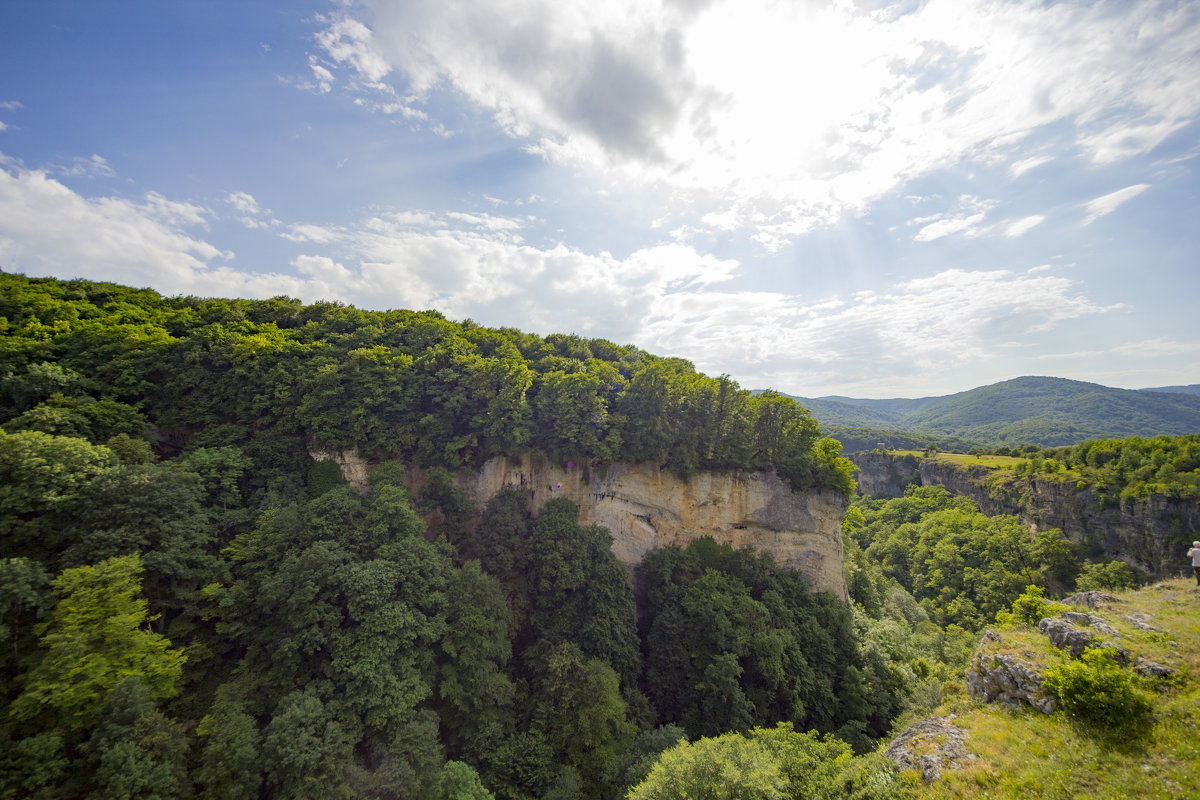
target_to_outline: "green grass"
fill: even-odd
[[[1003,469],[1012,470],[1018,464],[1028,460],[1022,457],[991,455],[971,455],[955,453],[938,452],[930,456],[931,459],[939,462],[965,466],[972,465],[980,466],[990,469]],[[892,451],[896,456],[911,455],[924,458],[924,452],[917,450],[904,450],[902,451]]]
[[[1153,588],[1117,594],[1126,601],[1097,612],[1122,633],[1120,643],[1134,655],[1174,666],[1176,674],[1169,682],[1148,685],[1153,696],[1153,726],[1143,738],[1131,740],[1087,730],[1060,712],[1048,716],[1032,710],[1015,710],[973,702],[939,710],[943,713],[958,710],[955,722],[968,730],[967,749],[977,757],[960,770],[945,770],[942,779],[928,786],[911,775],[915,799],[986,798],[1021,800],[1048,798],[1067,800],[1126,798],[1200,799],[1200,591],[1192,581],[1172,580]],[[1064,658],[1030,627],[1002,631],[1004,642],[989,648],[1016,654],[1046,667]],[[1142,632],[1122,618],[1136,611],[1154,616],[1151,624],[1166,632],[1158,634]]]

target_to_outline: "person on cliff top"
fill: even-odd
[[[1197,585],[1200,586],[1200,541],[1194,541],[1191,549],[1186,554],[1192,558],[1193,572],[1197,582]]]

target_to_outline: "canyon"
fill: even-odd
[[[979,465],[959,465],[928,458],[877,451],[868,451],[848,455],[860,470],[856,475],[862,494],[900,497],[908,485],[942,485],[953,494],[968,497],[976,503],[985,515],[1016,515],[1034,531],[1057,527],[1087,555],[1122,560],[1158,578],[1181,574],[1192,565],[1183,556],[1192,540],[1200,538],[1200,503],[1153,494],[1146,498],[1120,501],[1102,501],[1091,488],[1055,475],[1036,475],[1016,478]]]

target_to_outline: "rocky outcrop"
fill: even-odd
[[[1064,620],[1052,618],[1045,618],[1039,622],[1038,631],[1047,637],[1054,646],[1063,650],[1067,650],[1071,658],[1079,658],[1087,648],[1094,644],[1095,638],[1091,632],[1080,629]]]
[[[940,778],[943,769],[959,769],[964,761],[972,760],[976,758],[966,750],[967,731],[951,722],[951,718],[928,718],[915,723],[899,734],[887,748],[886,754],[900,770],[915,769],[920,771],[926,783],[930,783]]]
[[[1013,651],[1020,647],[997,631],[985,631],[967,670],[967,688],[971,697],[987,702],[996,702],[1014,706],[1027,705],[1048,714],[1056,709],[1056,699],[1043,689],[1043,670],[1049,665],[1062,662],[1060,658],[1046,656],[1042,647],[1032,651],[1026,644],[1017,656]],[[1132,667],[1133,673],[1155,682],[1159,691],[1167,691],[1171,680],[1177,673],[1176,667],[1132,654],[1111,639],[1124,638],[1110,620],[1095,614],[1067,611],[1059,617],[1043,618],[1037,628],[1054,647],[1068,651],[1070,658],[1079,658],[1090,648],[1104,649],[1120,667]],[[1149,614],[1137,613],[1123,617],[1139,631],[1165,634],[1148,623],[1153,619]]]
[[[1067,650],[1071,658],[1078,659],[1090,647],[1100,647],[1108,649],[1117,663],[1125,664],[1129,663],[1129,654],[1123,647],[1108,639],[1101,639],[1090,630],[1081,629],[1068,618],[1045,618],[1039,621],[1038,631],[1047,637],[1052,645],[1062,650]],[[1116,637],[1121,636],[1112,626],[1099,619],[1096,628],[1099,632]],[[1092,615],[1075,615],[1079,617],[1089,617]]]
[[[1151,615],[1143,613],[1135,613],[1123,616],[1123,619],[1131,624],[1138,630],[1148,633],[1159,633],[1160,629],[1154,625],[1150,624],[1153,618]]]
[[[1170,679],[1175,675],[1175,670],[1171,667],[1167,665],[1142,658],[1139,658],[1134,668],[1134,672],[1143,677],[1153,679],[1165,681]]]
[[[1190,541],[1200,536],[1200,503],[1172,499],[1162,495],[1122,503],[1104,502],[1090,488],[1056,476],[1040,475],[1020,479],[996,480],[996,472],[981,465],[961,465],[930,458],[871,451],[848,455],[860,470],[857,478],[863,493],[899,497],[907,485],[943,485],[953,494],[969,497],[988,515],[1008,514],[1017,516],[1035,531],[1058,527],[1073,542],[1097,548],[1108,557],[1121,559],[1155,576],[1175,574],[1184,567],[1183,551],[1177,546],[1180,540]]]
[[[1120,638],[1121,634],[1112,626],[1102,618],[1096,615],[1088,613],[1067,611],[1062,613],[1061,616],[1066,621],[1076,625],[1084,625],[1088,626],[1098,633],[1111,638]]]
[[[987,702],[995,702],[1012,706],[1027,705],[1046,714],[1053,713],[1056,707],[1056,700],[1042,689],[1043,677],[1037,666],[1013,654],[990,652],[987,646],[989,642],[1000,642],[1000,636],[989,631],[984,637],[980,648],[973,657],[967,672],[967,688],[971,697]]]
[[[1119,598],[1109,593],[1097,590],[1093,590],[1074,593],[1064,598],[1061,602],[1068,605],[1082,606],[1094,610],[1103,609],[1109,604],[1122,602]]]
[[[369,463],[354,450],[333,451],[319,450],[312,450],[309,455],[316,461],[334,461],[340,469],[345,480],[353,486],[360,492],[366,492],[369,481]]]
[[[751,547],[771,553],[778,564],[801,571],[815,591],[828,591],[845,601],[847,593],[844,579],[841,524],[847,506],[844,497],[832,491],[794,491],[774,473],[751,472],[701,473],[684,480],[651,464],[612,464],[603,469],[587,464],[555,464],[541,456],[527,455],[521,458],[494,458],[476,470],[463,470],[454,475],[456,483],[479,511],[506,486],[525,493],[533,510],[555,497],[567,497],[579,507],[581,524],[598,524],[612,532],[614,554],[627,564],[638,564],[651,548],[685,544],[704,535],[735,547]],[[350,483],[365,487],[366,464],[352,452],[320,455],[337,461]],[[416,490],[424,481],[422,470],[409,469],[410,488]]]

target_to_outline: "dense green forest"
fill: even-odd
[[[366,455],[399,459],[422,466],[477,466],[493,456],[537,451],[559,461],[653,461],[684,476],[702,469],[774,470],[798,488],[822,486],[849,493],[851,466],[803,408],[775,392],[752,395],[727,377],[707,378],[683,360],[656,357],[632,347],[557,333],[546,337],[449,321],[434,311],[368,312],[334,303],[305,304],[286,298],[258,301],[163,297],[151,291],[84,281],[61,281],[0,274],[0,370],[5,430],[36,430],[103,443],[122,433],[135,436],[149,423],[157,452],[234,445],[253,461],[261,488],[294,489],[306,469],[307,448],[357,448]]]
[[[891,590],[899,586],[919,603],[926,618],[945,628],[952,625],[975,631],[994,620],[1029,586],[1037,586],[1052,596],[1061,596],[1077,589],[1124,589],[1138,584],[1141,575],[1121,561],[1085,562],[1078,546],[1070,542],[1058,528],[1045,529],[1032,536],[1019,518],[1009,515],[985,516],[971,499],[954,496],[941,486],[910,486],[901,498],[857,498],[846,516],[848,587],[852,598],[868,613],[878,613]]]
[[[1145,498],[1158,495],[1177,500],[1200,500],[1200,433],[1181,436],[1133,437],[1122,439],[1087,440],[1072,447],[1046,448],[1028,445],[1017,448],[973,449],[972,454],[1019,456],[1026,460],[1011,467],[1016,476],[1048,476],[1075,481],[1080,488],[1089,487],[1095,490],[1103,502]]]
[[[888,771],[865,755],[906,704],[911,671],[865,643],[855,609],[809,590],[798,573],[776,568],[769,557],[701,541],[653,554],[633,574],[613,556],[608,531],[579,525],[577,509],[563,498],[531,510],[522,494],[503,492],[478,516],[452,482],[449,470],[531,450],[554,459],[653,461],[684,476],[701,469],[770,469],[797,486],[851,491],[850,466],[802,408],[775,393],[752,396],[728,379],[698,375],[689,364],[596,340],[485,329],[425,312],[365,312],[339,305],[170,298],[114,285],[1,275],[0,305],[0,796],[49,798],[609,798],[621,796],[648,776],[660,755],[721,734],[769,751],[782,775],[816,759],[836,781],[822,796],[866,797],[891,785]],[[354,491],[332,464],[313,462],[309,449],[355,447],[377,460],[368,493]],[[404,488],[404,463],[428,468],[425,489],[415,498]]]
[[[966,449],[961,442],[984,447],[1013,446],[1029,443],[1050,447],[1071,446],[1088,439],[1190,434],[1200,431],[1200,399],[1190,387],[1168,387],[1158,390],[1124,390],[1083,382],[1051,377],[1023,377],[946,396],[914,399],[795,398],[813,413],[828,433],[836,429],[849,451],[861,449],[862,439],[871,438],[874,442],[895,440],[906,447],[908,437],[926,437],[922,444],[933,443],[944,449]]]
[[[579,525],[577,508],[562,497],[530,509],[526,495],[505,490],[479,512],[455,486],[452,471],[531,451],[561,462],[649,461],[683,476],[710,469],[771,469],[795,486],[852,494],[851,465],[794,400],[696,373],[689,363],[598,340],[482,328],[427,312],[366,312],[336,304],[173,298],[104,283],[0,277],[0,798],[410,798],[424,800],[669,798],[709,791],[713,798],[885,798],[911,791],[877,747],[900,724],[965,703],[963,670],[985,627],[1028,592],[1129,586],[1139,577],[1119,562],[1087,564],[1056,529],[1032,536],[1012,517],[989,518],[941,488],[914,488],[895,500],[856,498],[843,525],[850,604],[809,591],[800,573],[776,567],[768,555],[702,540],[650,553],[632,573],[612,555],[608,530]],[[1100,442],[1061,450],[1026,449],[1028,470],[1108,480],[1118,495],[1167,482],[1187,492],[1197,453],[1195,436]],[[355,491],[332,462],[312,460],[310,450],[355,448],[373,459],[369,492]],[[426,480],[416,498],[405,489],[407,465],[421,466]]]

